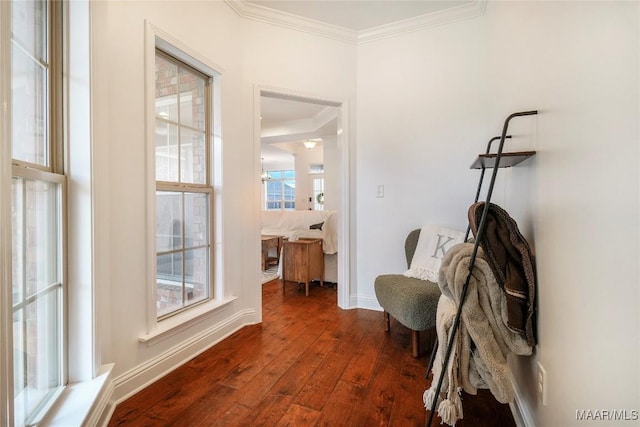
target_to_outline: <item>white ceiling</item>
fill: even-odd
[[[355,31],[361,31],[445,10],[474,2],[471,0],[377,0],[373,1],[369,0],[294,0],[245,0],[245,2],[339,27]]]
[[[261,115],[262,125],[266,127],[271,127],[279,123],[310,118],[321,112],[326,107],[322,105],[271,97],[261,96]]]
[[[337,107],[262,95],[261,100],[261,155],[265,164],[278,163],[293,163],[293,153],[301,149],[303,140],[312,139],[318,143],[316,149],[322,150],[322,139],[337,134]]]

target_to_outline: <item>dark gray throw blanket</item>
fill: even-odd
[[[512,330],[521,334],[530,346],[535,346],[534,322],[536,279],[535,262],[533,254],[527,241],[521,234],[515,221],[509,216],[507,212],[497,205],[490,203],[487,215],[485,231],[480,240],[480,245],[498,284],[505,294],[508,314],[507,325]],[[468,212],[469,222],[474,235],[477,236],[478,229],[486,202],[479,202],[471,205]]]

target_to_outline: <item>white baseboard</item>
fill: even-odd
[[[99,417],[99,422],[93,425],[107,426],[117,404],[125,400],[208,349],[245,326],[256,323],[256,310],[248,309],[239,312],[227,319],[218,323],[174,347],[113,379],[110,389],[111,400]]]
[[[382,307],[380,306],[376,297],[368,296],[357,295],[350,298],[350,307],[355,308],[367,309],[377,311],[382,311]]]
[[[510,376],[511,381],[514,392],[514,400],[511,402],[509,404],[513,417],[517,427],[536,427],[532,417],[528,406],[514,380],[513,376]]]

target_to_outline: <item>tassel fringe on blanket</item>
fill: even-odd
[[[424,392],[423,399],[426,408],[430,409],[435,399],[439,402],[437,407],[438,413],[446,424],[453,426],[457,420],[463,418],[462,401],[461,395],[462,391],[475,395],[478,388],[489,389],[499,402],[507,403],[513,400],[513,392],[507,362],[507,354],[512,353],[519,355],[531,355],[532,349],[525,337],[509,328],[507,324],[508,316],[505,295],[496,280],[482,250],[479,249],[469,284],[466,300],[462,307],[461,318],[453,343],[452,353],[448,365],[443,371],[442,366],[446,352],[446,345],[439,346],[432,370],[433,374],[432,387]],[[439,273],[438,284],[442,293],[438,305],[436,316],[436,329],[439,343],[448,343],[462,292],[468,273],[473,244],[463,243],[452,247],[445,255]],[[439,396],[435,396],[435,389],[441,375],[445,375]]]

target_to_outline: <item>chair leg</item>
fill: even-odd
[[[390,317],[388,312],[384,311],[385,330],[385,332],[389,332],[390,330]]]
[[[415,359],[419,357],[420,350],[419,337],[419,332],[414,330],[411,330],[412,351],[412,355]]]

